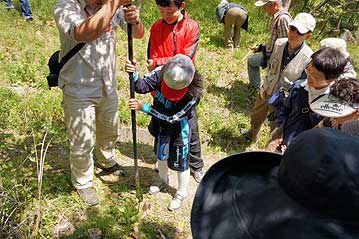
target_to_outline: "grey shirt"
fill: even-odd
[[[93,41],[88,43],[74,56],[66,63],[60,72],[59,79],[59,87],[63,90],[64,94],[76,97],[100,97],[104,94],[109,95],[116,92],[116,53],[115,55],[116,39],[115,32],[119,24],[125,30],[126,25],[122,8],[118,9],[106,31],[100,37]],[[60,57],[62,57],[75,46],[80,42],[75,41],[74,32],[75,28],[89,17],[95,13],[86,8],[86,2],[83,0],[57,0],[54,9],[54,16],[59,32],[61,47]]]

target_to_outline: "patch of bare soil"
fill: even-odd
[[[190,228],[190,217],[192,205],[198,184],[193,177],[190,178],[189,187],[189,194],[183,203],[182,208],[174,212],[172,212],[167,209],[177,188],[177,175],[175,171],[169,170],[169,180],[170,188],[165,192],[161,192],[156,195],[151,195],[147,192],[145,193],[143,202],[141,203],[142,213],[141,223],[145,225],[151,225],[157,233],[158,238],[167,238],[186,239],[192,238]],[[138,157],[139,158],[138,163],[140,176],[141,186],[147,190],[153,183],[159,181],[159,177],[158,173],[154,171],[155,158],[152,149],[152,143],[147,141],[151,138],[148,135],[147,130],[144,129],[137,133],[139,140],[137,147],[139,152]],[[130,169],[133,165],[133,160],[129,152],[127,152],[118,156],[119,163],[125,167]],[[219,158],[213,155],[206,155],[204,151],[203,157],[205,162],[204,172],[213,164],[221,158]],[[131,144],[128,133],[122,132],[120,139]],[[142,143],[140,139],[145,139],[146,143]],[[147,151],[143,151],[144,147]],[[139,234],[138,238],[142,238]]]

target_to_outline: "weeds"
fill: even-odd
[[[37,204],[35,211],[35,223],[33,226],[33,234],[37,234],[39,230],[41,221],[42,213],[42,185],[43,177],[44,163],[46,156],[47,151],[49,146],[51,142],[51,138],[45,147],[45,142],[47,134],[47,132],[46,132],[43,138],[41,145],[40,156],[38,156],[36,142],[34,137],[35,158],[36,159],[37,179],[37,185],[38,189]]]
[[[0,238],[17,238],[21,235],[26,235],[26,231],[27,225],[31,217],[26,217],[21,220],[20,217],[22,211],[24,207],[24,203],[18,193],[18,190],[21,190],[21,185],[17,184],[8,190],[4,188],[0,181]]]

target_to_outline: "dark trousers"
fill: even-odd
[[[198,124],[197,115],[196,111],[194,111],[194,117],[190,120],[192,120],[191,125],[192,126],[191,131],[190,151],[190,158],[189,163],[190,169],[191,171],[195,171],[202,170],[202,169],[204,165],[203,159],[201,157],[201,145],[198,128]]]

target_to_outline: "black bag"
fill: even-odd
[[[72,58],[75,54],[81,50],[81,48],[86,44],[84,43],[79,43],[73,48],[59,61],[59,55],[60,51],[59,50],[53,53],[50,57],[48,62],[48,66],[50,71],[49,75],[46,77],[47,79],[48,84],[49,88],[58,86],[58,81],[59,73],[62,68],[67,61]]]
[[[264,69],[268,67],[268,58],[267,53],[266,46],[262,44],[261,43],[258,47],[258,52],[262,52],[263,56],[263,58],[260,64],[261,68]]]

